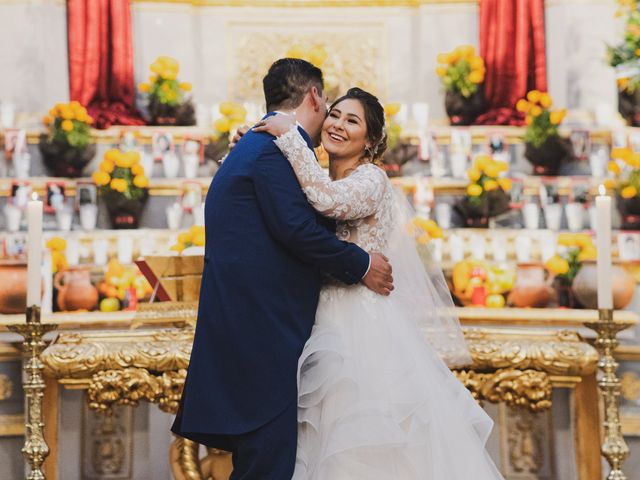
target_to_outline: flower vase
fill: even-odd
[[[479,203],[473,202],[466,196],[455,204],[455,209],[462,218],[466,227],[473,228],[488,228],[489,212],[490,212],[488,199],[486,195],[483,195],[480,199]]]
[[[43,159],[43,163],[52,176],[58,177],[75,178],[81,177],[84,169],[94,157],[96,152],[96,148],[95,144],[89,144],[83,148],[79,148],[73,147],[65,143],[54,140],[50,140],[46,134],[41,134],[39,142],[39,149]]]
[[[571,284],[568,284],[561,280],[556,277],[553,282],[553,286],[555,290],[557,299],[557,303],[559,308],[569,308],[571,309],[580,307],[579,306],[576,298]]]
[[[192,126],[196,124],[195,109],[190,99],[179,105],[169,105],[161,103],[156,97],[151,97],[148,108],[150,119],[149,124],[154,125],[179,126]]]
[[[640,90],[636,90],[633,94],[626,91],[618,91],[618,110],[621,115],[627,122],[631,126],[640,126]]]
[[[112,224],[113,229],[137,229],[139,224],[139,219],[148,198],[148,191],[144,190],[143,196],[138,199],[127,198],[124,194],[111,190],[109,190],[103,195]]]
[[[533,174],[543,176],[554,176],[558,175],[561,164],[572,160],[573,156],[573,148],[570,141],[555,135],[550,136],[538,147],[533,146],[532,144],[526,143],[525,150],[525,156],[533,166]]]
[[[509,304],[519,308],[542,308],[546,307],[551,297],[551,290],[545,279],[545,271],[543,265],[532,263],[519,263],[516,275],[516,280],[509,294],[508,301]]]
[[[486,110],[486,104],[483,91],[480,85],[478,90],[468,98],[463,96],[460,92],[454,91],[447,91],[445,97],[445,109],[450,121],[451,125],[456,126],[462,126],[471,125],[476,118]]]
[[[636,196],[626,199],[619,195],[616,196],[616,204],[621,217],[621,228],[624,230],[640,230],[640,197]]]
[[[487,192],[489,207],[489,216],[493,217],[504,214],[510,210],[510,196],[506,192],[499,188],[499,189],[489,192]]]

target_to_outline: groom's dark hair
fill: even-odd
[[[272,64],[267,74],[263,79],[263,86],[267,111],[272,111],[280,109],[294,109],[300,105],[309,89],[315,85],[320,94],[323,89],[323,77],[322,72],[319,68],[304,60],[293,58],[282,58]]]

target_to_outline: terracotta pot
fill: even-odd
[[[9,262],[4,262],[0,264],[0,277],[2,280],[0,283],[0,313],[5,314],[13,314],[24,313],[26,308],[27,284],[27,267],[26,263]]]
[[[569,162],[573,159],[573,148],[571,142],[567,139],[556,136],[550,136],[539,147],[535,147],[527,143],[525,147],[525,156],[533,166],[533,173],[536,175],[549,176],[553,176],[557,175],[561,164]]]
[[[474,228],[488,228],[488,224],[490,208],[489,201],[487,195],[481,195],[479,203],[472,202],[469,197],[466,196],[459,200],[454,206],[454,208],[463,219],[465,227]]]
[[[98,292],[91,282],[90,277],[90,273],[88,269],[71,269],[57,272],[54,278],[54,287],[58,290],[57,297],[57,302],[58,306],[61,311],[84,310],[92,310],[96,308],[98,301]]]
[[[552,290],[545,280],[545,268],[540,264],[519,264],[515,283],[509,295],[508,302],[509,304],[519,308],[533,307],[538,308],[546,307],[552,295]]]
[[[597,267],[596,262],[584,262],[580,270],[573,281],[573,288],[575,295],[578,300],[585,308],[597,309]],[[615,309],[624,309],[631,301],[635,292],[636,283],[634,279],[625,269],[618,265],[614,265],[612,277],[613,279],[613,301]]]
[[[618,91],[618,109],[621,115],[627,122],[631,126],[640,126],[640,89],[633,93],[629,93],[625,91]]]
[[[112,228],[117,229],[137,229],[140,217],[148,198],[148,190],[144,190],[143,198],[137,199],[131,199],[126,197],[120,193],[109,189],[103,196],[112,224]]]
[[[195,109],[190,99],[180,105],[172,106],[161,103],[154,98],[151,99],[148,108],[150,119],[150,125],[157,125],[184,126],[191,126],[196,124]]]

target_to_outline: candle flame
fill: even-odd
[[[606,195],[606,187],[602,184],[600,185],[599,186],[599,195],[603,196]]]

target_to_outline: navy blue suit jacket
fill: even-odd
[[[338,240],[328,221],[317,214],[307,202],[291,166],[268,134],[249,132],[243,136],[216,174],[208,191],[205,207],[206,244],[197,323],[189,368],[180,410],[173,428],[174,433],[240,434],[254,430],[274,418],[297,398],[297,362],[314,322],[323,272],[349,284],[360,282],[369,265],[368,254],[355,245]],[[308,135],[301,129],[302,134],[311,146]]]

